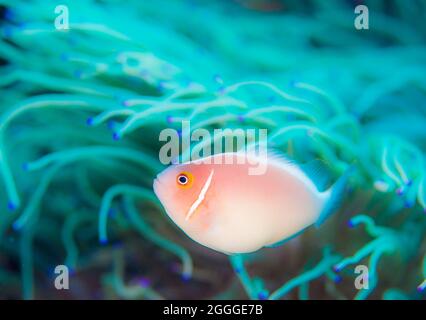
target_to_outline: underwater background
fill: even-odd
[[[273,299],[426,299],[426,271],[426,0],[325,0],[179,0],[60,0],[0,0],[0,299],[243,299],[250,298]],[[322,228],[311,228],[284,246],[259,250],[232,266],[227,257],[193,242],[168,219],[152,190],[152,180],[164,167],[158,159],[160,130],[167,128],[180,128],[182,120],[191,120],[191,128],[268,128],[268,144],[303,163],[318,158],[330,164],[334,180],[352,164],[356,167],[343,206]],[[369,8],[369,30],[356,30],[354,7],[364,3]],[[70,269],[69,290],[57,290],[54,285],[57,265],[65,265]],[[69,30],[55,29],[55,7],[63,4],[69,8]],[[358,290],[355,286],[357,265],[368,266],[370,288]]]

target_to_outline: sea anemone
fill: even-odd
[[[53,1],[41,0],[0,0],[0,294],[0,298],[160,299],[164,298],[341,299],[425,299],[426,275],[426,174],[425,170],[426,122],[426,1],[387,0],[368,1],[258,1],[156,0],[149,1],[85,0]],[[248,256],[230,259],[192,242],[169,221],[152,190],[152,180],[164,167],[158,159],[160,130],[168,128],[180,129],[182,120],[189,120],[193,129],[240,128],[268,129],[268,144],[303,163],[319,158],[330,165],[334,179],[352,165],[355,169],[343,206],[322,228],[309,230],[284,246],[262,250]],[[58,290],[54,287],[55,267],[62,264],[70,269],[70,290]],[[354,8],[360,2],[369,7],[369,29],[354,28]],[[369,288],[356,289],[358,265],[369,268]],[[57,30],[58,4],[68,9],[69,27]]]

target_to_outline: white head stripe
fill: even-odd
[[[185,220],[189,220],[190,218],[198,207],[201,204],[205,197],[205,195],[207,192],[210,186],[214,172],[214,170],[211,170],[210,174],[201,190],[199,195],[198,197],[191,206],[185,218]]]

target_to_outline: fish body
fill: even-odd
[[[299,233],[307,227],[323,219],[330,212],[323,212],[334,208],[329,203],[335,195],[332,188],[323,192],[319,191],[312,180],[296,165],[282,157],[274,156],[259,156],[249,153],[216,154],[211,157],[169,167],[158,175],[154,182],[154,191],[172,220],[192,239],[205,246],[220,252],[231,254],[254,252],[263,247],[272,246]],[[250,175],[249,170],[252,163],[264,161],[266,166],[265,173],[257,175]],[[223,163],[226,156],[230,164]]]

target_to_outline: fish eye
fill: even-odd
[[[178,182],[182,185],[186,185],[188,182],[188,177],[185,175],[179,175],[178,178]]]
[[[192,183],[192,176],[190,173],[186,172],[182,172],[177,176],[176,180],[179,186],[184,187],[189,187]]]

